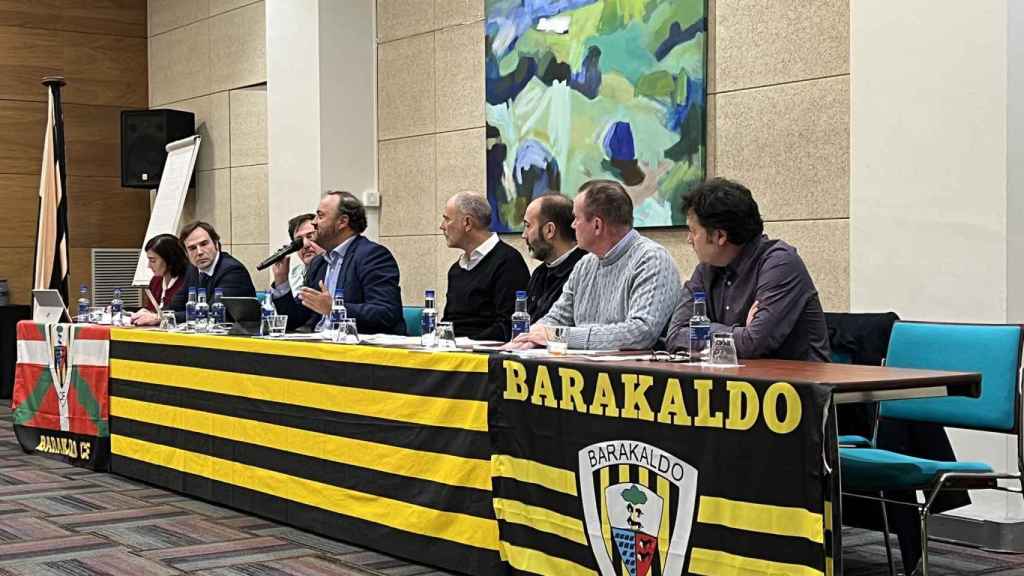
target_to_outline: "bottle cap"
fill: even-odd
[[[431,289],[429,289],[425,291],[425,296],[428,298],[434,298],[435,296],[435,291]]]
[[[334,296],[336,298],[343,298],[343,288],[340,288],[340,287],[335,289]]]
[[[196,287],[189,287],[188,291],[190,292],[188,293],[195,293],[197,289]]]
[[[516,293],[516,299],[526,299],[527,297],[527,291],[523,290],[517,290]]]
[[[694,301],[698,301],[698,300],[702,301],[706,299],[705,293],[702,291],[697,291],[693,293],[693,297]]]
[[[214,294],[217,295],[223,295],[223,288],[219,288],[219,287],[214,289]]]

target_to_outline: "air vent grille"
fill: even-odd
[[[125,308],[137,308],[141,306],[141,290],[131,287],[139,257],[139,249],[94,248],[92,252],[92,302],[94,306],[108,306],[113,297],[114,289],[122,288],[122,298]]]

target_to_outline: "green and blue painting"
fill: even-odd
[[[487,195],[493,211],[492,229],[499,232],[519,231],[526,206],[533,198],[546,193],[560,193],[573,198],[582,183],[597,178],[619,180],[632,196],[636,227],[674,226],[686,223],[678,208],[683,196],[705,177],[706,159],[705,127],[706,9],[706,0],[486,0],[486,81]]]

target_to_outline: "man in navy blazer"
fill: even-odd
[[[335,288],[342,288],[345,306],[349,317],[355,318],[360,333],[385,333],[402,335],[406,333],[401,300],[399,267],[389,249],[362,236],[367,224],[365,208],[352,193],[341,191],[329,191],[320,202],[314,222],[316,229],[315,242],[326,251],[312,260],[307,269],[303,286],[295,297],[288,280],[288,259],[275,264],[273,293],[275,307],[279,313],[288,315],[288,330],[300,328],[314,329],[331,310]]]
[[[176,313],[177,321],[183,321],[187,298],[188,288],[206,288],[208,300],[212,301],[214,289],[221,288],[225,297],[255,297],[256,293],[251,277],[244,265],[221,249],[220,237],[211,224],[201,221],[196,221],[184,226],[179,235],[191,264],[185,273],[183,289],[177,291],[171,303],[171,307]]]

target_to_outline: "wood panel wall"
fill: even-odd
[[[83,282],[91,284],[91,250],[98,247],[137,248],[142,242],[149,215],[149,198],[146,191],[120,188],[120,110],[148,107],[147,44],[147,0],[0,0],[0,277],[10,282],[12,303],[28,303],[30,299],[38,201],[38,188],[46,113],[47,92],[40,82],[46,74],[62,74],[68,82],[63,91],[68,185],[72,292]]]

